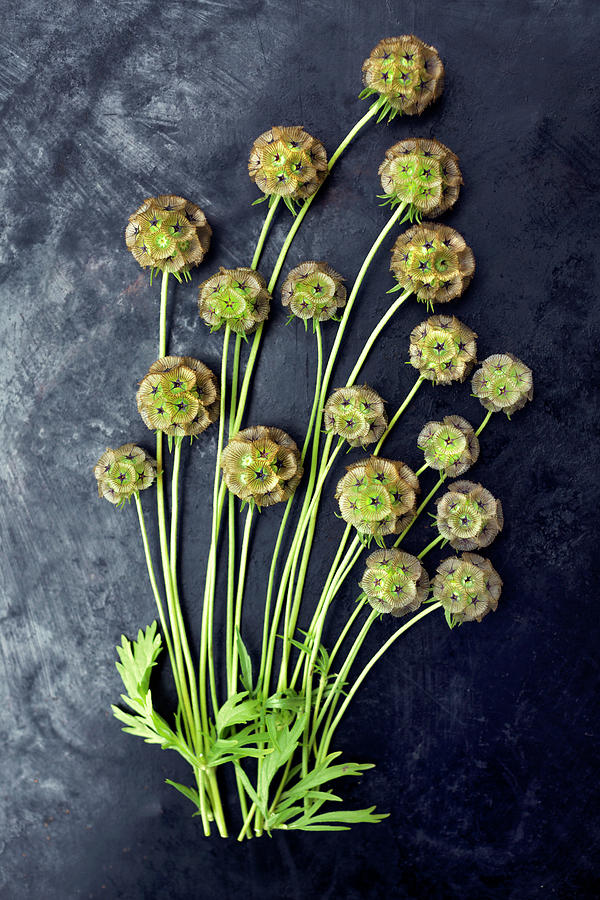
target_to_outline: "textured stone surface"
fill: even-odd
[[[4,236],[0,248],[2,292],[2,593],[0,615],[3,800],[0,827],[0,894],[11,900],[82,898],[390,898],[480,898],[595,897],[600,891],[593,860],[600,836],[595,795],[598,751],[597,686],[595,380],[597,369],[597,144],[598,86],[594,55],[600,12],[595,0],[427,0],[417,3],[255,0],[92,3],[8,0],[3,9],[1,186]],[[438,48],[448,71],[444,97],[421,118],[368,126],[339,164],[295,241],[284,271],[306,258],[326,259],[350,281],[388,213],[377,205],[377,168],[388,145],[407,136],[437,137],[459,155],[466,186],[446,222],[461,231],[477,257],[474,284],[450,309],[479,334],[479,356],[510,350],[533,368],[535,401],[509,422],[496,416],[482,436],[482,456],[472,474],[502,500],[508,525],[488,554],[506,583],[499,610],[482,623],[449,632],[441,616],[428,618],[379,664],[354,703],[336,742],[352,759],[377,762],[377,768],[343,790],[357,807],[373,803],[392,814],[383,824],[334,835],[285,835],[241,845],[203,839],[186,801],[163,783],[188,777],[180,760],[123,734],[108,710],[121,689],[113,662],[115,643],[155,617],[132,508],[121,512],[96,499],[91,467],[107,445],[151,442],[134,406],[135,386],[156,356],[158,294],[123,245],[127,215],[147,196],[173,190],[202,205],[214,230],[213,248],[190,286],[172,290],[170,348],[218,367],[221,342],[197,318],[195,286],[220,266],[248,265],[264,212],[245,170],[253,138],[273,124],[301,123],[331,150],[367,107],[358,100],[361,63],[380,37],[412,31]],[[247,421],[277,424],[299,440],[313,390],[314,344],[275,302]],[[202,500],[210,485],[216,437],[214,428],[186,454],[182,593],[196,635],[209,514]],[[409,331],[424,318],[423,307],[409,302],[388,327],[364,374],[394,409],[415,379],[406,361]],[[477,423],[483,415],[467,384],[448,388],[425,386],[390,441],[390,451],[418,469],[417,435],[424,422],[455,412]],[[336,379],[345,378],[369,330],[388,305],[390,237],[364,283]],[[265,571],[280,510],[265,511],[255,537],[244,623],[249,647],[257,650]],[[331,507],[324,512],[310,583],[316,588],[326,572],[342,528]],[[268,274],[289,223],[282,210],[269,239],[261,269]],[[353,579],[339,597],[336,621],[341,623],[358,590]],[[386,619],[371,633],[364,659],[395,626]],[[415,553],[431,538],[423,522],[405,543]]]

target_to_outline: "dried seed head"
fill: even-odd
[[[462,294],[471,281],[475,268],[475,262],[473,254],[461,235],[454,229],[438,223],[412,226],[398,237],[393,247],[390,268],[401,288],[413,292],[419,301],[424,301],[429,307],[435,303],[444,303]]]
[[[318,321],[325,321],[335,316],[337,310],[345,305],[347,292],[343,284],[344,279],[325,262],[308,261],[297,266],[289,272],[282,286],[281,292],[283,305],[289,308],[294,315],[304,320],[312,319]]]
[[[384,402],[380,396],[367,385],[339,388],[329,398],[324,409],[324,426],[326,430],[346,440],[353,447],[365,447],[379,439],[387,427],[387,417],[384,410]]]
[[[202,210],[196,205],[179,196],[171,195],[162,195],[155,198],[148,198],[130,217],[125,233],[126,245],[141,266],[155,268],[170,273],[179,273],[201,263],[209,248],[212,231]]]
[[[228,324],[233,331],[241,335],[247,335],[253,332],[258,324],[266,320],[269,314],[271,295],[266,289],[265,279],[257,272],[249,268],[225,269],[221,267],[217,273],[200,284],[198,305],[201,318],[215,331]]]
[[[464,552],[461,557],[450,557],[441,562],[437,569],[437,573],[432,583],[433,599],[442,603],[448,621],[451,626],[474,620],[480,621],[489,611],[497,608],[502,586],[502,581],[490,561],[476,554]]]
[[[412,470],[404,463],[375,457],[348,466],[346,473],[338,483],[335,496],[339,503],[340,512],[344,520],[355,527],[359,533],[379,537],[389,534],[401,532],[414,517],[416,509],[416,496],[420,489],[418,479]]]
[[[453,316],[438,315],[429,318],[411,331],[409,347],[410,362],[422,376],[436,384],[449,384],[454,381],[463,382],[470,373],[476,360],[476,333]]]
[[[452,483],[448,487],[448,491],[437,502],[437,525],[439,532],[455,550],[462,551],[477,550],[488,546],[502,529],[504,520],[501,502],[481,485],[464,480]]]
[[[274,126],[259,136],[252,146],[248,166],[250,178],[266,196],[274,195],[296,201],[310,197],[321,185],[327,175],[327,156],[324,146],[299,126],[281,127]]]
[[[256,426],[245,429],[234,435],[223,451],[220,462],[225,483],[229,490],[242,500],[253,501],[260,507],[269,506],[279,502],[286,501],[292,496],[303,474],[299,449],[293,439],[281,429],[261,426]]]
[[[460,186],[463,182],[458,163],[458,157],[438,141],[431,139],[407,139],[397,143],[386,151],[385,158],[379,169],[384,195],[392,206],[402,202],[410,203],[417,214],[428,218],[434,218],[452,207],[458,198]]]
[[[389,613],[397,617],[405,615],[418,609],[429,593],[429,578],[420,561],[415,557],[398,549],[393,548],[379,550],[371,554],[366,561],[366,569],[359,584],[367,596],[369,602],[374,609],[382,613]]]
[[[148,428],[154,431],[159,430],[171,436],[197,436],[218,418],[220,394],[216,377],[208,367],[198,360],[189,357],[167,356],[159,359],[151,366],[148,373],[142,380],[136,396],[138,410]]]
[[[451,415],[444,418],[442,422],[431,421],[426,424],[420,433],[417,440],[417,446],[424,451],[425,462],[433,469],[444,472],[448,477],[455,477],[462,474],[470,468],[478,459],[480,450],[479,441],[470,423],[460,416]]]
[[[503,412],[508,416],[520,409],[533,397],[533,389],[532,372],[525,364],[511,354],[495,354],[482,361],[481,366],[474,374],[472,381],[473,393],[488,411],[497,412]]]
[[[135,493],[147,488],[154,482],[156,475],[156,463],[143,448],[130,443],[113,450],[108,448],[98,461],[94,469],[94,474],[98,483],[99,496],[104,498],[116,505],[120,505],[131,498]]]
[[[364,89],[362,96],[376,94],[385,99],[389,108],[408,115],[421,114],[426,107],[442,94],[444,83],[444,67],[436,49],[413,35],[404,35],[399,37],[382,39],[362,65]]]

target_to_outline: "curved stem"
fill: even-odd
[[[446,479],[446,476],[443,472],[442,474],[432,489],[425,498],[417,509],[413,518],[411,521],[402,532],[392,546],[396,549],[401,543],[404,538],[437,491],[442,485]]]
[[[382,317],[372,331],[364,346],[352,371],[347,381],[347,386],[352,386],[355,382],[358,375],[371,349],[377,338],[387,323],[405,301],[411,295],[411,291],[407,290],[399,297],[396,300]]]
[[[250,268],[255,270],[258,265],[269,229],[281,198],[278,195],[270,205],[261,231],[259,237],[251,264]]]
[[[474,434],[478,437],[484,429],[488,423],[494,411],[490,410],[487,413],[484,419]]]
[[[435,539],[422,550],[417,556],[418,559],[422,559],[427,553],[437,545],[443,541],[444,539],[442,535],[438,535]]]
[[[420,477],[429,467],[429,463],[424,463],[424,465],[418,469],[415,473],[416,477]]]
[[[355,124],[334,152],[329,161],[328,168],[331,169],[339,157],[353,139],[359,132],[373,117],[377,115],[382,104],[375,100],[369,108],[368,112]]]
[[[241,619],[245,580],[249,545],[252,521],[254,510],[254,503],[251,503],[248,508],[243,535],[238,576],[235,608],[234,629],[234,635],[236,635],[241,632]],[[231,680],[229,686],[229,696],[235,693],[237,688],[238,654],[237,641],[234,636],[232,652]]]
[[[413,398],[425,379],[421,374],[417,379],[413,387],[405,399],[402,403],[389,423],[386,430],[377,444],[373,452],[374,457],[378,455],[383,444]]]

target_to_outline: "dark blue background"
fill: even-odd
[[[2,898],[80,898],[348,898],[568,898],[597,896],[598,792],[596,495],[597,245],[598,4],[592,0],[368,0],[188,0],[91,3],[9,0],[3,4],[1,110],[3,398],[1,489],[3,598],[0,610],[3,808],[0,832]],[[412,31],[438,48],[448,70],[444,96],[422,119],[368,127],[342,159],[299,233],[284,270],[307,258],[327,259],[350,280],[388,213],[377,205],[377,169],[387,146],[406,136],[435,136],[459,154],[466,186],[446,222],[462,231],[479,265],[472,286],[451,310],[479,333],[479,356],[510,350],[533,367],[537,396],[511,423],[496,416],[482,437],[482,458],[471,474],[502,498],[508,525],[489,553],[506,584],[499,609],[482,623],[449,632],[441,616],[430,616],[397,645],[365,684],[336,739],[349,758],[378,766],[343,790],[350,803],[392,813],[383,824],[331,835],[278,834],[245,844],[204,839],[189,806],[163,779],[187,780],[180,759],[123,734],[108,708],[121,692],[113,652],[122,632],[132,634],[155,617],[132,508],[121,512],[96,499],[91,467],[104,448],[130,440],[153,446],[134,406],[135,385],[155,357],[158,295],[122,243],[126,218],[144,197],[168,190],[201,204],[215,232],[211,253],[189,286],[172,290],[171,348],[218,367],[221,341],[197,319],[195,286],[220,266],[248,265],[265,208],[249,206],[258,194],[245,173],[249,145],[270,124],[301,123],[331,150],[368,106],[358,101],[361,62],[380,38]],[[247,421],[279,425],[300,440],[312,392],[315,346],[301,327],[289,325],[276,298]],[[186,608],[197,636],[216,428],[186,453],[182,584]],[[413,301],[388,327],[364,374],[394,409],[415,379],[405,363],[409,330],[426,316]],[[415,437],[426,419],[456,412],[478,423],[483,413],[467,385],[423,390],[389,443],[389,454],[420,466]],[[336,378],[343,381],[367,333],[388,305],[390,239],[365,280]],[[281,510],[267,510],[254,540],[244,624],[248,645],[256,652],[266,569]],[[325,503],[309,598],[328,568],[342,526]],[[289,224],[288,212],[280,211],[261,266],[268,275]],[[364,660],[395,626],[385,619],[370,635]],[[357,593],[354,576],[338,599],[338,624]],[[431,538],[423,522],[405,543],[415,553]]]

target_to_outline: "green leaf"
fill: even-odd
[[[179,783],[173,781],[169,779],[165,779],[166,783],[173,787],[194,803],[199,810],[200,808],[200,800],[198,791],[192,788],[187,787]]]
[[[236,641],[241,671],[240,679],[246,691],[252,694],[253,690],[252,665],[250,656],[244,644],[238,627],[236,625]]]
[[[216,732],[220,735],[223,730],[228,727],[239,724],[243,724],[256,718],[260,711],[260,705],[258,701],[254,700],[245,700],[248,695],[248,691],[244,691],[233,695],[227,700],[219,710],[216,716]]]
[[[253,201],[251,205],[254,206],[262,203],[268,200],[269,199],[268,194],[264,196],[259,198],[254,201]]]
[[[282,799],[297,797],[302,797],[308,790],[338,778],[349,776],[358,776],[368,769],[373,768],[373,764],[364,764],[350,763],[331,765],[334,759],[338,758],[342,753],[336,752],[329,755],[322,764],[316,767],[291,788],[283,792]]]
[[[137,641],[130,642],[123,634],[121,640],[121,645],[116,647],[120,662],[116,662],[116,667],[120,675],[129,697],[134,700],[142,699],[147,692],[152,669],[162,648],[161,637],[157,632],[157,623],[155,620],[143,633],[141,628],[138,632]]]

